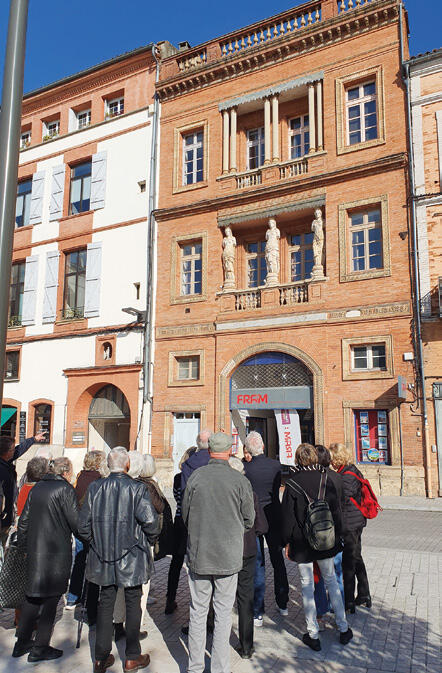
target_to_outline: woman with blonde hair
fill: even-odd
[[[352,449],[341,443],[332,443],[329,448],[331,455],[332,466],[342,477],[344,497],[343,513],[344,519],[344,545],[342,565],[345,600],[345,608],[351,613],[355,613],[355,605],[364,605],[369,609],[372,604],[367,574],[361,551],[361,537],[363,529],[366,525],[366,519],[357,506],[353,503],[352,499],[357,503],[361,503],[361,483],[351,472],[363,478],[362,474],[353,463],[354,458]],[[357,581],[357,594],[355,599],[356,579]]]

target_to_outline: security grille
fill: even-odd
[[[238,390],[260,388],[280,388],[298,386],[312,386],[313,382],[311,373],[304,364],[299,361],[291,360],[290,362],[249,365],[240,366],[233,374],[231,380],[231,390]]]

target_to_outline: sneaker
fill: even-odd
[[[353,633],[351,629],[352,628],[348,628],[346,632],[341,632],[340,635],[340,642],[343,646],[344,645],[348,644],[353,637]]]
[[[284,616],[288,616],[288,607],[282,608],[278,606],[278,610],[281,615]]]
[[[303,643],[310,647],[311,649],[315,651],[319,651],[321,650],[321,646],[319,638],[313,639],[315,638],[311,638],[309,634],[305,633],[302,638]]]
[[[34,645],[34,640],[24,641],[18,639],[13,648],[12,657],[17,658],[22,656],[30,652]]]
[[[59,658],[63,655],[63,651],[59,649],[48,646],[34,646],[29,653],[27,661],[30,662],[46,661],[53,660]]]
[[[261,616],[259,616],[254,618],[254,626],[258,628],[263,626],[263,617]]]

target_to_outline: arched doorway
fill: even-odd
[[[88,417],[89,423],[89,438],[88,445],[90,449],[94,448],[98,450],[103,450],[107,452],[116,446],[123,446],[128,449],[130,445],[129,439],[130,429],[130,412],[129,405],[125,396],[121,390],[112,384],[109,384],[99,389],[93,398],[90,405]]]

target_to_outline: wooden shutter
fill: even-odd
[[[44,294],[43,309],[43,323],[55,322],[56,316],[57,298],[59,263],[59,251],[49,251],[46,256],[46,270]]]
[[[65,165],[63,164],[53,168],[52,177],[52,184],[50,206],[50,221],[57,220],[61,218],[63,214],[64,185],[65,181]]]
[[[29,223],[33,225],[42,222],[42,213],[44,189],[45,171],[41,171],[34,174],[32,180],[32,186],[30,210],[30,218]]]
[[[107,156],[107,152],[103,151],[92,156],[91,188],[91,197],[90,206],[91,210],[102,208],[105,206],[106,176]]]
[[[36,291],[37,291],[38,275],[38,256],[30,256],[26,258],[24,288],[22,312],[22,325],[24,326],[36,324],[35,323]]]
[[[85,303],[84,318],[90,318],[99,316],[100,302],[101,276],[101,268],[102,246],[100,241],[95,243],[89,243],[87,247],[86,279],[85,294]]]

